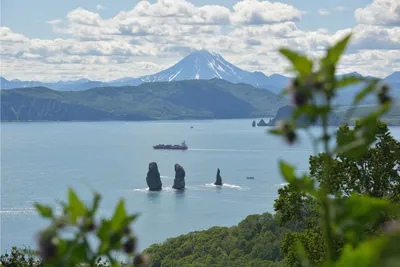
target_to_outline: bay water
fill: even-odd
[[[309,156],[314,152],[305,134],[300,135],[300,142],[292,146],[287,145],[281,138],[266,133],[268,127],[251,127],[252,120],[207,120],[202,121],[113,122],[49,122],[1,123],[1,254],[10,250],[11,246],[36,247],[36,232],[49,223],[38,216],[33,206],[35,202],[56,206],[57,201],[66,200],[69,187],[73,188],[84,201],[90,203],[93,191],[101,192],[100,216],[111,216],[114,208],[120,198],[124,198],[128,212],[141,214],[133,225],[133,230],[139,239],[139,249],[144,249],[154,243],[162,242],[168,238],[216,226],[233,226],[250,214],[272,212],[274,200],[277,196],[277,191],[284,183],[278,168],[278,160],[283,159],[296,166],[300,172],[307,172]],[[148,192],[145,178],[151,161],[157,162],[162,178],[163,188],[162,192]],[[180,193],[172,189],[175,162],[181,164],[186,172],[186,190]],[[152,146],[158,144],[180,144],[183,140],[190,148],[186,151],[171,151],[153,150]],[[220,188],[213,186],[219,167],[224,185]],[[394,127],[390,130],[396,138],[400,139],[400,127]],[[252,175],[254,180],[245,179]]]

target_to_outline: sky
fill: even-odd
[[[264,72],[267,76],[276,73],[287,74],[288,62],[277,52],[280,47],[291,48],[315,58],[322,55],[324,50],[348,33],[353,32],[352,41],[341,61],[339,72],[344,73],[356,71],[364,75],[383,77],[400,70],[400,0],[286,0],[272,1],[250,0],[140,0],[71,0],[65,1],[43,0],[1,0],[0,54],[1,58],[0,66],[1,76],[10,79],[48,81],[86,79],[108,81],[126,77],[136,77],[155,73],[171,66],[193,51],[203,49],[218,53],[230,62],[245,70]]]

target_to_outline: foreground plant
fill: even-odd
[[[394,146],[384,147],[387,157],[381,156],[382,164],[387,164],[386,172],[379,177],[374,173],[374,179],[364,188],[357,185],[363,168],[353,162],[365,164],[366,154],[377,138],[385,138],[387,131],[378,120],[390,108],[391,100],[388,86],[379,86],[379,79],[367,79],[353,76],[338,78],[336,74],[337,65],[350,39],[350,34],[327,50],[326,56],[321,58],[317,68],[312,60],[291,50],[281,49],[280,51],[292,64],[291,70],[297,74],[287,91],[291,94],[295,109],[291,119],[283,122],[270,132],[284,136],[289,143],[294,143],[297,138],[297,130],[302,129],[308,132],[313,141],[315,153],[321,145],[324,152],[311,159],[315,169],[311,169],[311,175],[298,175],[294,167],[284,161],[280,161],[280,169],[283,176],[289,184],[279,191],[280,197],[275,204],[276,210],[282,213],[283,220],[303,220],[307,232],[289,234],[282,248],[287,257],[287,265],[292,266],[400,266],[400,231],[395,220],[399,215],[398,196],[400,189],[399,158]],[[333,112],[332,102],[338,91],[347,86],[362,82],[367,85],[356,96],[346,118],[350,118],[352,110],[369,94],[376,93],[379,108],[376,111],[361,119],[353,130],[343,126],[334,146],[331,141],[335,138],[334,133],[330,132],[328,125]],[[378,231],[373,226],[380,222],[386,222],[386,226],[391,225],[386,231]],[[315,124],[321,125],[321,133],[316,136],[308,129]],[[344,161],[354,172],[344,173],[340,166]],[[381,179],[389,179],[388,174],[391,180],[385,188],[378,188]],[[298,209],[301,202],[303,209]]]
[[[34,205],[41,216],[50,220],[50,225],[39,233],[38,241],[39,245],[39,255],[43,262],[47,266],[104,266],[108,265],[115,266],[121,266],[121,264],[117,259],[116,254],[124,255],[128,258],[129,266],[144,266],[148,261],[145,255],[136,254],[136,238],[131,229],[130,224],[137,218],[137,214],[128,215],[122,198],[117,205],[111,218],[98,220],[98,209],[101,196],[97,193],[94,194],[92,205],[87,207],[71,188],[68,194],[68,203],[61,202],[62,214],[57,216],[54,211],[50,206],[46,206],[39,204]]]

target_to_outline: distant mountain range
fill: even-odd
[[[7,90],[1,90],[1,121],[78,121],[133,120],[189,119],[221,119],[242,118],[273,117],[280,107],[287,104],[287,100],[267,90],[258,88],[242,83],[235,84],[216,78],[209,80],[194,80],[146,83],[136,86],[100,87],[82,91],[57,91],[43,87],[24,88]]]
[[[243,70],[228,62],[220,55],[215,53],[211,53],[205,50],[200,50],[190,54],[171,67],[156,74],[135,78],[131,78],[127,77],[109,82],[92,81],[87,79],[82,79],[75,81],[60,81],[53,83],[49,83],[34,81],[7,80],[1,77],[1,88],[6,89],[41,86],[60,91],[78,91],[85,90],[96,87],[117,86],[134,86],[149,82],[166,82],[188,80],[207,80],[215,78],[222,79],[234,83],[245,83],[260,88],[264,88],[274,92],[280,91],[280,89],[285,87],[290,78],[277,74],[275,74],[269,77],[261,72],[250,72]]]
[[[81,91],[97,87],[132,86],[136,86],[144,83],[159,82],[166,82],[188,80],[208,80],[216,78],[224,80],[233,83],[244,83],[259,88],[267,89],[273,93],[278,94],[286,87],[291,78],[277,74],[267,76],[261,72],[252,72],[246,71],[226,61],[221,55],[203,50],[199,50],[190,54],[171,67],[156,74],[135,78],[124,78],[108,82],[93,81],[86,79],[82,79],[75,81],[60,81],[53,83],[47,83],[35,81],[7,80],[1,76],[1,89],[8,89],[30,87],[45,87],[60,91]],[[345,90],[341,90],[336,100],[336,104],[341,105],[348,105],[353,97],[361,89],[362,84],[351,86]],[[394,89],[392,93],[396,98],[400,99],[400,71],[396,71],[384,79],[383,82],[390,84]],[[363,102],[366,104],[372,103],[375,101],[372,97]],[[361,76],[359,73],[351,73],[345,75],[354,75]]]

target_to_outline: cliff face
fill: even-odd
[[[283,120],[287,120],[291,119],[293,111],[294,111],[295,107],[293,106],[288,105],[279,109],[275,117],[269,121],[266,125],[269,126],[275,126],[278,121]],[[342,118],[334,114],[330,114],[328,124],[333,126],[337,126],[341,124],[343,120]],[[303,115],[297,119],[296,124],[299,125],[305,125],[309,123],[309,121],[307,117]],[[321,121],[320,120],[313,124],[316,125],[321,125]]]

